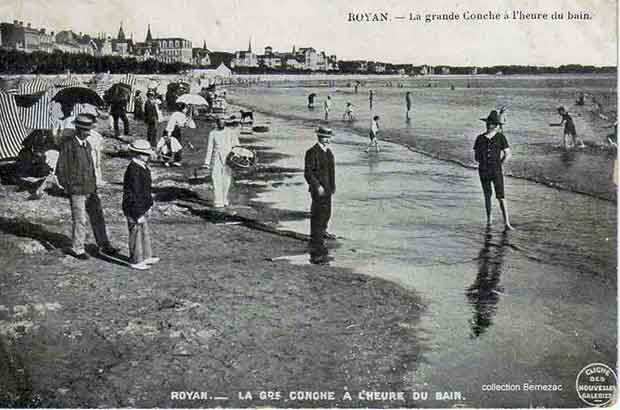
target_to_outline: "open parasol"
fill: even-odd
[[[66,106],[72,106],[76,104],[90,104],[94,106],[100,106],[104,105],[104,102],[96,92],[88,88],[82,87],[71,87],[62,89],[51,99],[60,103]]]
[[[195,94],[184,94],[180,96],[179,96],[176,101],[178,103],[182,103],[196,105],[208,105],[208,103],[202,96]]]

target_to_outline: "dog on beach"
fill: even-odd
[[[249,120],[249,122],[253,122],[254,120],[252,111],[248,111],[240,110],[241,118],[240,120],[243,124],[243,122],[246,122],[246,120]]]

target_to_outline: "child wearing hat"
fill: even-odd
[[[490,112],[487,118],[481,118],[486,124],[486,131],[477,136],[473,149],[474,150],[475,160],[478,164],[479,176],[484,196],[487,224],[488,228],[492,224],[491,209],[491,200],[493,189],[499,203],[505,226],[505,230],[510,230],[514,229],[510,223],[507,204],[504,193],[503,164],[511,158],[511,154],[510,147],[506,138],[500,129],[501,125],[500,115],[496,109]]]
[[[129,238],[128,245],[130,256],[130,266],[135,269],[142,270],[149,269],[150,265],[159,262],[159,258],[153,257],[149,230],[146,216],[153,204],[151,192],[151,173],[147,164],[150,158],[154,154],[148,141],[139,138],[130,145],[129,149],[134,155],[126,170],[124,178],[122,208],[128,223]]]

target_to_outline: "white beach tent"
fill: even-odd
[[[225,78],[232,76],[233,73],[231,69],[229,68],[222,62],[216,69],[197,69],[193,70],[193,73],[199,75],[203,75],[209,78],[220,77],[218,78],[227,77]]]

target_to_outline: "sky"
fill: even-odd
[[[251,36],[253,52],[262,53],[265,46],[272,46],[275,51],[289,51],[294,47],[311,47],[344,60],[358,59],[420,65],[486,66],[507,64],[556,66],[561,64],[616,65],[618,51],[617,0],[489,0],[452,1],[442,0],[285,0],[0,0],[0,14],[2,21],[20,20],[31,23],[33,27],[57,31],[69,29],[90,34],[105,32],[116,37],[121,21],[127,37],[132,34],[135,41],[144,41],[149,22],[154,37],[181,37],[189,39],[196,48],[205,42],[210,50],[219,51],[246,50]],[[516,20],[511,17],[516,10],[525,13],[548,13],[547,20]],[[386,12],[389,21],[351,21],[350,15],[371,17]],[[460,19],[424,22],[426,15],[439,15],[452,13]],[[503,17],[498,20],[464,19],[464,13],[485,16],[498,13]],[[568,19],[568,12],[579,15],[590,14],[590,20]],[[551,20],[552,12],[563,12],[564,20]],[[409,20],[410,13],[414,19],[419,14],[422,20]],[[512,18],[504,20],[505,13]]]

